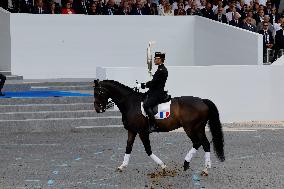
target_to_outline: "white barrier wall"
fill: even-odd
[[[259,64],[259,59],[262,59],[262,53],[259,53],[259,48],[262,37],[257,34],[245,31],[207,19],[193,16],[175,17],[147,16],[99,16],[77,15],[44,15],[22,14],[10,14],[10,21],[7,21],[9,17],[0,16],[1,24],[3,20],[10,23],[10,38],[0,33],[2,39],[11,40],[10,44],[11,48],[1,43],[0,48],[12,52],[3,54],[6,60],[10,59],[11,68],[13,74],[22,75],[27,79],[38,78],[58,78],[71,77],[75,78],[84,77],[95,77],[95,72],[96,66],[141,66],[145,65],[146,59],[146,50],[148,41],[155,40],[157,43],[154,50],[167,52],[166,58],[167,64],[173,66],[206,65],[219,64],[223,65],[246,64]],[[247,53],[247,49],[239,46],[241,43],[245,43],[247,48],[252,49],[252,53]],[[229,48],[225,45],[228,41],[237,43]],[[232,51],[238,52],[239,57],[236,58],[229,53]],[[218,57],[221,51],[224,58]],[[229,57],[234,60],[228,60]]]
[[[169,75],[166,88],[173,97],[178,96],[197,96],[203,98],[209,98],[218,106],[220,113],[221,120],[224,122],[252,120],[283,120],[284,110],[283,105],[284,107],[284,90],[282,86],[282,82],[284,79],[284,66],[189,66],[185,67],[181,66],[176,67],[168,66]],[[131,87],[135,87],[135,81],[144,82],[148,80],[147,71],[147,67],[139,68],[114,68],[108,67],[97,69],[100,71],[101,79],[110,79],[119,81],[124,84]]]
[[[202,17],[195,17],[194,38],[194,65],[256,65],[256,64],[263,65],[263,39],[261,34],[254,33],[249,31],[225,24],[215,21],[210,20]]]
[[[189,18],[185,17],[177,19],[173,17],[168,18],[164,17],[150,16],[145,17],[131,16],[97,16],[75,15],[35,15],[11,14],[11,21],[12,49],[12,72],[24,76],[24,78],[44,78],[67,77],[95,77],[96,66],[141,66],[146,64],[146,50],[149,40],[156,40],[157,42],[155,49],[167,52],[167,60],[173,65],[185,65],[193,61],[193,52],[188,51],[193,48],[193,31],[194,17]]]
[[[6,11],[0,7],[0,71],[11,71],[11,47],[10,28],[10,13]]]

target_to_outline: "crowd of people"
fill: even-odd
[[[172,16],[177,16],[196,15],[201,16],[227,24],[245,29],[257,33],[263,34],[264,50],[265,55],[268,49],[274,49],[274,60],[275,60],[280,49],[284,49],[284,38],[282,34],[284,26],[284,10],[279,10],[280,0],[122,0],[118,1],[112,0],[105,0],[105,3],[101,0],[9,0],[7,1],[0,1],[2,2],[1,6],[11,12],[41,14],[75,14],[98,15],[149,15]]]

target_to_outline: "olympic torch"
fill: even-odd
[[[153,65],[152,61],[153,63],[152,54],[152,47],[155,43],[155,41],[150,41],[148,45],[147,52],[147,58],[148,72],[150,76],[151,79],[152,75],[152,71],[151,73],[152,69],[152,63]]]

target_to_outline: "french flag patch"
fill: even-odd
[[[160,112],[160,117],[161,119],[168,118],[170,114],[170,112]]]

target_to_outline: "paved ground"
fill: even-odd
[[[210,189],[235,188],[280,189],[284,187],[284,127],[280,126],[267,126],[261,127],[257,126],[245,127],[231,125],[224,127],[226,146],[226,161],[221,163],[212,155],[213,166],[208,177],[198,176],[203,167],[203,157],[204,153],[201,147],[191,164],[191,170],[185,172],[181,169],[184,157],[191,147],[191,143],[183,132],[160,133],[151,135],[153,152],[163,160],[168,165],[168,171],[166,175],[159,175],[160,170],[146,154],[140,140],[136,140],[128,168],[124,173],[116,172],[115,168],[121,164],[124,155],[127,133],[123,128],[91,129],[78,129],[65,133],[61,132],[45,133],[12,133],[0,134],[0,188],[10,189],[23,188],[103,188],[140,189],[144,188],[185,189],[206,188]]]

